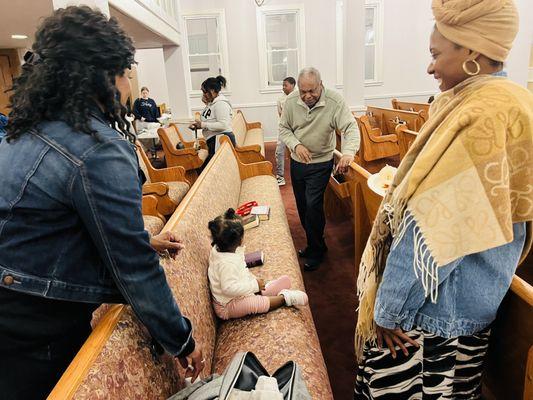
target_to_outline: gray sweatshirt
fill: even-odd
[[[312,164],[332,160],[336,142],[335,130],[337,129],[341,132],[342,140],[341,152],[345,155],[354,156],[359,147],[360,141],[359,131],[354,117],[349,110],[340,94],[334,91],[324,88],[317,104],[311,109],[300,99],[299,92],[295,91],[288,96],[285,103],[279,125],[279,138],[291,149],[291,156],[295,161],[302,162],[295,153],[296,146],[302,143],[312,154]]]
[[[201,126],[203,130],[203,135],[206,140],[221,133],[232,132],[232,127],[231,123],[233,114],[231,105],[228,99],[224,95],[220,93],[212,102],[208,104],[201,114]]]

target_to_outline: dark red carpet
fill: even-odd
[[[351,218],[337,220],[328,220],[326,227],[326,241],[329,249],[327,257],[319,270],[312,272],[303,272],[306,289],[310,300],[310,304],[327,367],[335,400],[347,400],[353,398],[353,389],[356,367],[354,352],[354,333],[357,298],[355,291],[354,248],[353,224]],[[290,180],[288,152],[287,150],[285,166],[285,177],[287,184],[281,187],[281,193],[283,198],[294,243],[298,250],[306,246],[305,234],[299,220]],[[275,165],[274,157],[275,143],[266,143],[266,158]]]

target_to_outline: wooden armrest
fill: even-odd
[[[173,182],[180,181],[185,182],[190,185],[190,182],[186,178],[186,169],[182,166],[175,166],[171,167],[152,170],[152,181],[157,182]]]
[[[166,221],[165,217],[158,211],[158,198],[153,195],[144,195],[142,198],[142,213],[143,215],[152,216],[159,218],[164,222]]]
[[[271,162],[265,161],[256,162],[248,163],[243,163],[239,158],[239,154],[233,146],[230,140],[227,136],[223,136],[220,140],[221,144],[227,143],[231,148],[238,162],[240,175],[242,180],[252,177],[262,175],[268,175],[273,176],[273,167]]]
[[[364,168],[355,162],[353,162],[350,164],[350,168],[354,169],[356,171],[360,174],[365,178],[367,179],[369,178],[371,174]]]
[[[249,145],[247,146],[236,147],[235,150],[238,152],[249,152],[249,151],[261,153],[261,146],[259,145]]]
[[[273,176],[273,167],[271,162],[267,161],[260,161],[262,162],[250,163],[248,164],[240,163],[239,167],[242,180],[252,177],[263,175],[268,175]]]
[[[247,130],[255,129],[258,128],[262,128],[262,126],[261,122],[252,122],[250,123],[246,122],[246,126]]]
[[[186,149],[190,148],[194,148],[195,141],[194,140],[192,141],[183,141],[184,146]],[[205,139],[203,138],[199,138],[198,141],[199,144],[201,149],[207,149],[207,144]]]
[[[168,192],[168,186],[166,183],[160,182],[156,182],[158,183],[145,183],[142,188],[142,191],[143,195],[155,194],[161,196],[165,196]]]
[[[407,125],[403,124],[398,124],[395,129],[396,133],[402,132],[414,135],[418,135],[418,132],[411,130],[409,130]]]
[[[370,139],[374,142],[380,143],[387,142],[392,142],[396,143],[398,140],[397,135],[393,134],[387,134],[389,135],[371,136],[370,135]]]
[[[113,305],[104,315],[98,324],[92,331],[90,335],[67,368],[54,388],[48,396],[46,400],[63,400],[72,398],[87,375],[90,369],[109,339],[119,321],[121,316],[125,309],[125,305]]]
[[[513,292],[518,296],[524,301],[528,303],[531,306],[533,306],[533,286],[528,283],[524,280],[516,275],[514,275],[513,278],[510,289]]]

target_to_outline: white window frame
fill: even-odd
[[[183,21],[184,43],[186,47],[188,64],[189,66],[187,72],[190,90],[189,91],[189,97],[194,98],[198,98],[202,97],[202,92],[200,88],[193,88],[190,67],[190,54],[188,42],[189,40],[187,29],[187,21],[210,18],[217,18],[217,30],[219,45],[219,53],[213,53],[216,54],[220,53],[221,71],[220,75],[224,76],[228,82],[228,86],[221,92],[226,95],[231,95],[230,89],[231,81],[229,74],[228,50],[226,30],[225,15],[225,9],[218,9],[199,12],[187,12],[182,15]]]
[[[270,93],[279,93],[283,85],[269,85],[268,78],[268,72],[267,47],[266,34],[265,17],[270,15],[291,14],[295,14],[296,18],[298,62],[298,71],[302,69],[305,64],[305,22],[304,7],[302,3],[297,5],[269,6],[258,7],[256,12],[257,24],[258,41],[260,80],[261,84],[259,92],[263,94]]]
[[[383,18],[383,8],[384,10],[383,0],[365,0],[365,18],[367,8],[374,8],[375,24],[375,54],[374,79],[364,81],[364,86],[379,86],[383,85]],[[337,64],[336,73],[336,88],[343,88],[343,45],[344,41],[343,34],[343,0],[336,0],[336,60]]]

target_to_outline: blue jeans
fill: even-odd
[[[278,138],[275,152],[276,164],[276,175],[279,176],[283,177],[284,175],[285,157],[285,153],[286,145]]]

